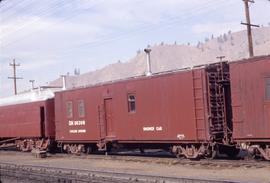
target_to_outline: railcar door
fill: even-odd
[[[105,114],[106,131],[106,136],[109,137],[114,137],[115,134],[114,133],[113,115],[112,106],[112,98],[109,98],[104,100]]]

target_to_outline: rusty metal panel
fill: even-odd
[[[54,136],[54,116],[53,109],[54,111],[53,99],[50,99],[49,104],[45,101],[20,104],[16,104],[7,106],[0,106],[0,138],[19,137],[41,137],[43,133],[46,137]],[[42,129],[41,124],[41,120],[40,107],[44,107],[46,114],[44,121],[44,130],[46,131],[41,132]]]
[[[113,135],[115,140],[122,141],[195,141],[199,140],[204,141],[209,139],[208,134],[205,129],[208,121],[204,119],[208,116],[205,90],[205,78],[203,68],[192,72],[191,70],[148,77],[144,77],[108,84],[73,90],[67,91],[57,92],[55,96],[56,118],[56,139],[60,141],[99,141],[105,130],[99,129],[104,126],[106,115],[104,110],[105,106],[104,99],[111,98],[110,110],[113,118]],[[128,94],[136,94],[136,112],[128,112]],[[79,118],[76,103],[79,99],[85,101],[85,108],[86,114],[84,118]],[[71,100],[73,104],[73,116],[68,118],[66,114],[66,103]]]
[[[233,135],[234,139],[245,139],[254,140],[270,138],[270,102],[267,96],[267,78],[270,78],[270,56],[266,57],[261,57],[247,60],[243,61],[234,62],[230,63],[231,87],[232,102],[233,118]]]

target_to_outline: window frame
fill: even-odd
[[[266,101],[270,101],[270,77],[265,77],[264,84],[265,88],[264,93],[265,91],[264,98]]]
[[[80,118],[84,118],[86,115],[85,110],[86,112],[85,107],[85,103],[83,99],[79,99],[81,100],[77,100],[77,104],[78,116]],[[80,108],[81,110],[80,106],[81,108],[80,104],[84,104],[82,106],[84,107],[82,108],[83,110],[82,109],[83,113],[82,115]]]
[[[136,104],[136,94],[134,93],[128,93],[127,96],[128,111],[128,113],[132,114],[136,113],[137,109]],[[134,109],[132,109],[132,102],[134,102]],[[133,98],[135,99],[130,99],[131,96],[135,97]]]
[[[73,102],[71,101],[66,101],[66,117],[70,119],[71,118],[73,118]]]

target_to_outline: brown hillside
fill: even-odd
[[[151,53],[152,71],[155,72],[159,72],[178,69],[181,68],[190,67],[207,63],[217,62],[216,56],[226,55],[226,60],[232,61],[242,59],[248,57],[248,52],[246,30],[234,33],[229,33],[213,39],[208,40],[195,46],[183,45],[170,45],[164,44],[151,47],[152,51]],[[78,76],[68,76],[67,81],[67,88],[79,87],[109,81],[135,76],[142,75],[145,73],[146,63],[145,53],[141,52],[131,59],[124,63],[117,63],[109,65],[101,69],[83,74]],[[270,27],[264,27],[262,28],[254,29],[253,33],[254,51],[256,56],[270,54]],[[61,85],[61,79],[58,79],[50,83],[50,85]]]

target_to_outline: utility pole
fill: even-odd
[[[17,95],[17,80],[20,79],[24,79],[21,77],[17,77],[16,74],[16,67],[20,66],[20,64],[16,64],[15,59],[13,59],[13,63],[8,64],[12,67],[13,67],[13,77],[8,77],[8,79],[13,79],[14,83],[14,94]]]
[[[246,22],[246,23],[241,22],[242,25],[246,25],[247,27],[248,42],[249,48],[249,56],[252,57],[254,56],[253,46],[252,33],[251,27],[260,27],[257,25],[251,24],[250,16],[249,7],[249,3],[255,3],[254,0],[243,0],[245,5]]]
[[[221,63],[225,57],[226,56],[217,56],[216,58],[220,60]]]

